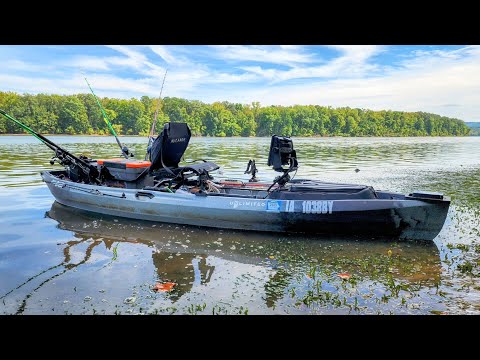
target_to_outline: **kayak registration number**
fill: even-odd
[[[333,208],[333,202],[335,201],[330,200],[328,201],[303,201],[302,204],[302,212],[308,214],[332,214]]]
[[[302,207],[302,213],[309,214],[332,214],[333,210],[333,200],[320,201],[313,200],[311,201],[301,201]],[[295,202],[297,205],[300,201],[288,200],[283,201],[279,200],[268,200],[266,204],[266,211],[273,212],[295,212]],[[301,210],[297,208],[297,211]]]

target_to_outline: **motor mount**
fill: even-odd
[[[275,171],[284,173],[282,175],[275,178],[273,184],[269,187],[268,192],[277,183],[282,189],[284,185],[291,180],[289,173],[298,169],[298,161],[296,157],[296,152],[293,147],[293,143],[292,138],[274,135],[273,134],[271,142],[267,166],[272,166]],[[288,168],[283,167],[288,165]]]

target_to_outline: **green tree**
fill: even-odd
[[[357,132],[358,125],[354,117],[350,115],[346,117],[345,124],[345,128],[344,133],[351,136],[356,136]]]
[[[74,134],[86,134],[91,128],[85,107],[79,98],[75,96],[65,96],[61,105],[59,115],[59,123],[60,127],[59,129],[61,133]]]
[[[160,103],[156,133],[160,131],[165,121],[186,122],[190,127],[194,136],[269,136],[273,134],[299,136],[449,136],[464,136],[470,134],[470,129],[461,120],[423,112],[406,112],[387,110],[375,111],[364,109],[353,109],[348,107],[336,108],[317,105],[273,106],[262,107],[258,101],[248,104],[233,103],[225,101],[206,104],[197,100],[189,100],[175,97],[160,99],[143,96],[139,100],[103,98],[100,100],[117,133],[131,135],[147,135],[153,121],[157,103]],[[110,134],[109,130],[103,119],[102,113],[92,94],[67,95],[27,94],[20,95],[12,92],[0,92],[0,107],[29,126],[43,133],[96,134]],[[0,124],[0,133],[23,133],[22,129],[13,122],[2,120]]]
[[[78,94],[77,97],[83,104],[86,110],[87,115],[89,123],[93,133],[100,134],[109,134],[109,130],[103,118],[103,115],[100,108],[97,103],[94,96],[91,94]],[[100,102],[106,102],[105,98]]]

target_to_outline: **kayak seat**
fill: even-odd
[[[191,132],[187,123],[181,123],[172,122],[165,123],[162,131],[154,141],[149,152],[151,164],[149,168],[148,172],[157,178],[171,178],[183,174],[187,175],[191,173],[198,175],[211,171],[217,170],[219,166],[212,162],[204,161],[200,163],[185,165],[187,166],[178,166],[188,146],[189,141],[191,137]]]
[[[151,165],[150,164],[149,173],[168,167],[169,168],[178,168],[178,165],[186,150],[191,137],[191,133],[190,129],[186,123],[179,123],[171,122],[169,123],[165,123],[162,131],[154,141],[149,152]]]

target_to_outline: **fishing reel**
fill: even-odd
[[[129,151],[128,147],[124,145],[121,150],[123,151],[121,152],[128,156],[133,157],[134,157],[134,154]]]
[[[54,156],[50,159],[50,164],[53,165],[54,165],[56,161],[59,164],[63,166],[66,166],[70,164],[70,162],[66,159],[64,157],[60,151],[56,151]]]

